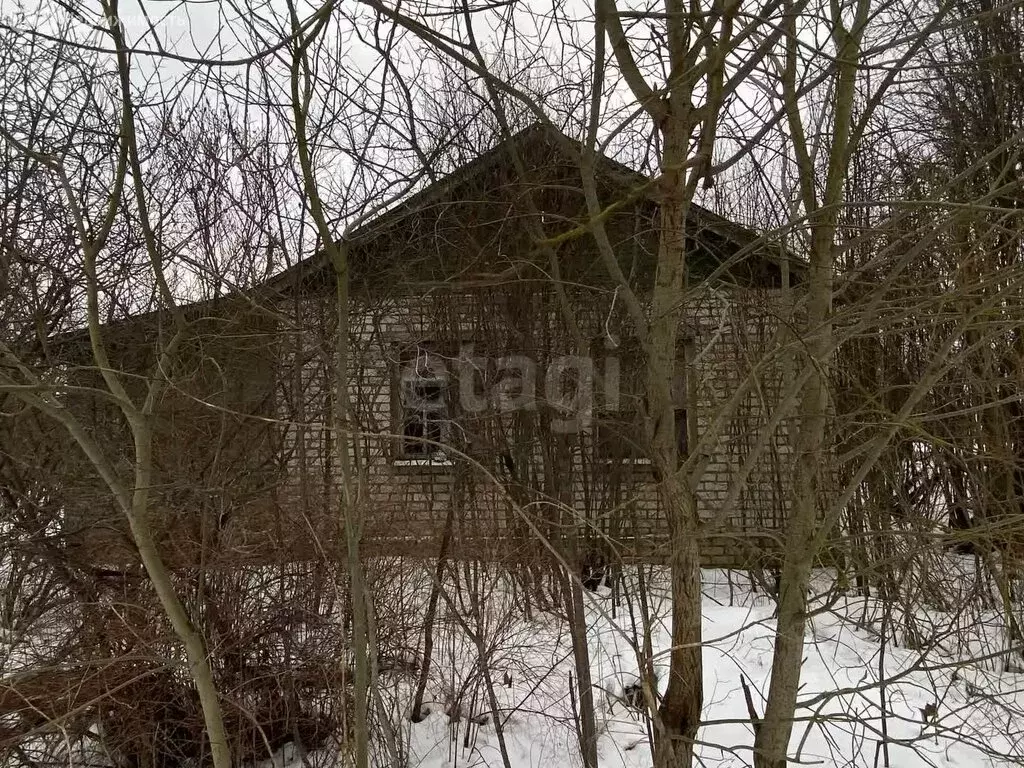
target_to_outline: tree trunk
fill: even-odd
[[[577,568],[575,573],[567,574],[565,587],[566,603],[579,697],[579,734],[581,753],[584,768],[598,768],[597,734],[593,687],[591,677],[589,647],[588,642],[586,616],[580,577],[579,558],[575,557]]]
[[[832,332],[827,320],[831,293],[831,266],[820,257],[812,263],[809,282],[809,327],[815,329],[806,343],[809,358],[806,363],[812,370],[801,399],[796,457],[794,497],[787,529],[779,589],[775,646],[772,662],[772,674],[764,716],[755,738],[755,768],[782,768],[786,763],[786,755],[791,733],[803,656],[807,589],[815,554],[813,547],[818,517],[819,487],[823,473],[821,464],[825,447],[828,395],[824,373]]]
[[[672,525],[671,578],[673,599],[672,614],[672,650],[670,656],[670,669],[667,690],[659,710],[662,728],[656,730],[654,753],[656,768],[682,768],[693,764],[693,744],[698,731],[703,700],[702,676],[700,563],[697,542],[689,528]]]
[[[152,431],[148,420],[140,419],[132,423],[136,449],[136,482],[128,517],[131,533],[148,576],[176,635],[183,644],[191,678],[198,694],[210,747],[214,768],[230,768],[232,762],[222,710],[204,639],[191,620],[175,589],[168,569],[157,549],[149,524],[149,490],[152,484]]]
[[[672,596],[672,640],[668,686],[659,710],[661,723],[655,729],[654,759],[656,768],[688,768],[692,765],[694,741],[698,730],[703,700],[701,630],[701,581],[696,502],[686,478],[680,474],[672,384],[678,360],[678,337],[682,314],[680,301],[685,284],[686,221],[688,206],[682,198],[684,176],[680,169],[687,152],[688,130],[666,130],[658,262],[651,304],[651,318],[647,354],[647,417],[653,468],[661,481],[660,490],[670,538],[670,564]]]
[[[850,29],[846,27],[840,6],[833,6],[832,33],[838,57],[836,85],[825,188],[820,200],[814,187],[818,175],[804,130],[797,93],[795,20],[792,14],[787,17],[786,68],[783,85],[787,113],[799,172],[802,200],[812,230],[807,285],[807,315],[802,350],[798,352],[798,369],[806,369],[809,375],[800,397],[797,413],[798,425],[792,507],[786,535],[778,603],[776,640],[765,716],[754,738],[754,768],[780,768],[784,766],[793,724],[804,651],[807,590],[820,531],[816,531],[822,480],[828,473],[822,464],[827,446],[829,395],[827,376],[833,349],[832,304],[835,236],[847,171],[857,66],[860,56],[860,43],[870,6],[869,0],[858,0]]]
[[[423,700],[429,677],[433,651],[434,627],[444,572],[453,529],[455,504],[449,503],[432,584],[425,615],[424,648],[422,663],[411,713],[411,721],[418,722],[423,720],[422,710]]]

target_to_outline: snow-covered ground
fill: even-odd
[[[970,581],[965,574],[949,573],[943,609],[888,605],[878,600],[836,594],[828,573],[820,573],[815,589],[817,610],[809,622],[797,716],[790,752],[799,765],[912,767],[1024,765],[1024,675],[1003,671],[1003,623],[994,609],[978,608],[977,593],[953,594]],[[422,722],[413,723],[409,716],[417,676],[414,647],[421,642],[422,614],[433,575],[428,565],[377,564],[379,582],[378,639],[389,655],[381,657],[381,700],[371,708],[376,721],[374,747],[378,765],[390,765],[396,752],[403,768],[575,768],[580,765],[575,713],[574,670],[568,627],[557,611],[523,610],[522,591],[509,588],[508,574],[493,568],[462,572],[460,587],[449,584],[439,606],[433,661]],[[742,574],[706,571],[703,611],[704,659],[704,711],[697,752],[701,766],[750,766],[753,731],[740,677],[748,683],[756,712],[763,713],[769,678],[774,629],[773,602]],[[625,700],[638,678],[637,648],[642,622],[636,570],[631,570],[616,601],[607,589],[587,595],[587,620],[602,768],[641,768],[652,764],[645,716]],[[654,665],[662,691],[666,685],[670,603],[662,574],[656,568],[646,574]],[[257,768],[333,767],[338,764],[336,747],[301,756],[287,747]],[[908,614],[914,616],[914,639],[906,631]],[[489,686],[497,701],[497,718],[489,700]],[[390,735],[378,725],[384,718],[392,724]]]
[[[841,598],[811,619],[791,755],[800,764],[823,766],[884,766],[899,766],[980,766],[1024,763],[1024,722],[1015,714],[1024,710],[1024,676],[984,670],[993,664],[968,664],[934,648],[926,653],[887,644],[882,655],[874,601]],[[485,628],[489,671],[499,704],[505,750],[510,768],[557,768],[581,765],[575,728],[571,649],[565,621],[540,613],[531,621],[506,617]],[[748,680],[756,709],[762,713],[769,678],[774,627],[772,602],[743,583],[727,584],[724,574],[707,571],[704,607],[704,724],[699,734],[699,764],[722,767],[751,765],[753,733],[739,678]],[[408,766],[443,768],[504,765],[499,735],[492,719],[474,644],[455,626],[440,629],[429,696],[429,715],[419,724],[408,721],[412,676],[384,674],[384,682],[399,730],[395,738]],[[598,724],[600,765],[604,768],[640,768],[652,764],[645,718],[621,700],[625,689],[638,679],[633,624],[641,620],[621,603],[613,619],[607,592],[591,599],[587,609]],[[653,644],[661,689],[667,678],[663,653],[668,645],[668,601],[665,595],[652,598]],[[333,761],[330,754],[308,756],[315,763]],[[275,762],[295,762],[287,748]],[[450,716],[456,701],[461,702],[461,717]]]

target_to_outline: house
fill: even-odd
[[[367,553],[459,554],[530,560],[542,552],[541,536],[559,545],[657,560],[665,552],[666,528],[640,425],[643,355],[614,283],[582,223],[587,219],[572,142],[546,128],[532,127],[429,186],[351,235],[350,390],[352,401],[350,455],[357,471]],[[340,522],[337,448],[330,429],[335,408],[335,274],[319,254],[285,271],[254,290],[183,308],[189,327],[156,413],[154,520],[168,558],[181,563],[316,557],[337,547]],[[742,565],[764,551],[786,516],[790,424],[771,419],[783,377],[778,355],[784,283],[798,283],[801,270],[747,229],[696,206],[692,210],[679,370],[674,386],[679,447],[683,455],[715,425],[716,438],[699,459],[698,510],[707,523],[702,551],[709,564]],[[602,203],[621,202],[605,219],[619,265],[641,298],[652,278],[657,241],[657,204],[643,192],[645,178],[606,158],[599,159],[598,184]],[[86,463],[67,460],[69,541],[91,558],[131,556],[125,525]],[[108,325],[104,337],[130,389],[143,386],[171,322],[158,312]],[[88,427],[127,470],[131,460],[123,425],[110,402],[75,389],[69,396]],[[723,419],[720,412],[750,374],[758,380]],[[96,369],[81,364],[71,375],[79,385],[99,385]],[[64,354],[85,364],[89,355],[69,337]],[[538,231],[553,239],[555,258],[538,245]],[[527,171],[520,175],[509,157],[514,150]]]

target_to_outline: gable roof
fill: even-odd
[[[364,245],[392,230],[408,218],[429,207],[451,201],[453,192],[460,186],[508,162],[508,152],[515,147],[524,148],[545,143],[555,148],[570,163],[577,164],[583,152],[583,145],[549,125],[535,123],[500,142],[490,149],[404,199],[385,212],[359,226],[349,236],[349,244]],[[739,249],[755,247],[758,256],[778,266],[787,259],[798,277],[806,267],[803,261],[778,247],[759,242],[763,238],[753,230],[696,204],[691,204],[689,212],[691,226],[710,232]],[[326,254],[321,251],[296,263],[245,292],[234,292],[179,306],[186,317],[204,315],[234,301],[247,305],[253,303],[245,298],[252,294],[281,292],[310,276],[330,269]],[[597,173],[626,190],[642,190],[638,197],[658,205],[650,186],[651,178],[599,152],[597,159]],[[109,328],[133,326],[158,321],[166,314],[166,308],[124,317],[104,325]],[[77,329],[54,336],[50,343],[61,343],[87,337],[86,329]]]
[[[537,122],[508,137],[474,159],[399,202],[395,206],[358,227],[349,236],[349,245],[363,245],[397,227],[406,219],[429,207],[448,201],[455,188],[507,162],[511,150],[544,143],[554,147],[571,163],[578,163],[584,149],[582,144],[549,125]],[[689,223],[695,228],[710,232],[739,249],[754,246],[759,251],[758,255],[777,265],[788,259],[792,268],[799,272],[806,266],[800,259],[785,253],[779,247],[759,242],[763,238],[757,232],[697,204],[689,206]],[[639,198],[657,205],[650,177],[601,153],[597,154],[597,173],[626,189],[640,190]],[[318,252],[268,279],[265,284],[269,288],[283,288],[292,281],[329,266],[325,252]]]

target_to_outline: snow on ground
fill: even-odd
[[[1003,646],[1001,623],[995,610],[965,609],[975,598],[950,599],[948,611],[912,609],[919,635],[931,648],[927,652],[912,650],[891,624],[905,624],[906,612],[875,599],[844,597],[829,590],[829,575],[819,573],[817,611],[809,621],[799,709],[789,753],[802,765],[878,767],[887,764],[878,747],[885,733],[889,765],[898,768],[1024,765],[1024,686],[1024,675],[1004,671],[996,656]],[[425,719],[413,724],[409,717],[416,674],[411,664],[381,665],[382,700],[371,708],[395,724],[391,740],[408,768],[575,768],[580,765],[574,713],[573,662],[567,625],[556,613],[533,610],[530,621],[523,615],[521,594],[514,594],[502,573],[484,573],[476,583],[476,596],[452,588],[441,602]],[[740,679],[748,682],[757,712],[763,713],[769,678],[774,629],[773,602],[741,575],[704,571],[704,722],[699,734],[698,765],[730,767],[751,765],[753,733]],[[625,596],[615,602],[607,589],[587,596],[587,622],[602,768],[645,768],[652,764],[646,719],[624,701],[639,675],[634,645],[641,616],[634,571],[628,574]],[[421,615],[432,576],[415,568],[416,573],[388,574],[386,582],[403,585],[393,595],[383,596],[378,618],[382,639],[389,628],[416,625],[409,617]],[[649,574],[654,664],[662,692],[666,685],[670,603],[662,575]],[[325,750],[302,757],[289,746],[257,768],[327,768],[338,763],[336,750]],[[386,641],[400,650],[421,641],[398,633]],[[489,676],[497,703],[499,730],[487,694]],[[965,579],[950,573],[949,594]],[[375,745],[379,765],[386,764],[379,737]],[[885,625],[884,608],[895,618]],[[487,605],[479,615],[473,606]]]
[[[957,671],[957,659],[887,645],[881,661],[878,626],[866,619],[864,600],[842,599],[810,621],[800,695],[801,707],[791,743],[791,754],[802,764],[822,766],[881,766],[885,753],[876,754],[883,730],[887,735],[889,765],[901,768],[1019,764],[1024,762],[1024,725],[1014,714],[1024,702],[1024,676],[984,672],[981,665]],[[570,692],[573,667],[568,632],[562,620],[541,613],[532,622],[508,617],[489,626],[485,636],[509,768],[559,768],[580,765],[574,721],[575,702]],[[703,612],[705,722],[699,734],[699,764],[722,767],[751,765],[753,733],[739,677],[746,677],[757,709],[761,713],[769,679],[774,627],[771,601],[744,586],[725,584],[723,574],[708,571]],[[427,718],[413,725],[407,717],[413,681],[383,676],[401,731],[396,736],[407,765],[425,768],[468,768],[504,765],[474,646],[459,630],[440,631]],[[591,598],[587,611],[602,768],[642,768],[652,763],[645,719],[621,700],[626,688],[637,680],[637,658],[631,643],[634,618],[621,602],[612,618],[612,601],[606,592]],[[663,692],[667,676],[668,596],[655,594],[651,607],[655,628],[652,639],[660,688]],[[451,718],[452,701],[461,700],[461,717]],[[934,703],[937,713],[924,724],[923,711]],[[889,683],[878,686],[880,665]]]

